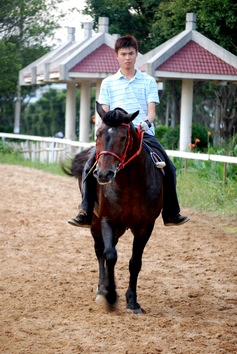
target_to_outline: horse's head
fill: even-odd
[[[97,111],[102,119],[103,123],[97,131],[96,148],[96,152],[97,166],[93,173],[99,184],[105,184],[112,183],[116,175],[118,169],[124,161],[127,155],[128,150],[131,148],[132,141],[130,131],[130,122],[138,115],[139,111],[132,114],[129,114],[121,108],[117,108],[109,112],[105,112],[100,104],[96,102]]]

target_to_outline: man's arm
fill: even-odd
[[[148,105],[148,113],[146,119],[140,123],[141,130],[146,132],[147,131],[148,131],[150,127],[151,129],[151,125],[155,118],[155,109],[156,103],[154,102],[149,102]]]
[[[156,103],[154,102],[149,102],[148,105],[148,113],[146,119],[147,120],[151,123],[155,120],[156,115],[155,111]]]

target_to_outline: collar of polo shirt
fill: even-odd
[[[142,77],[142,74],[140,70],[136,69],[136,72],[134,76],[130,81],[136,79],[134,78],[139,79],[143,78]],[[117,73],[114,75],[115,79],[125,78],[127,80],[126,78],[122,73],[120,68]]]

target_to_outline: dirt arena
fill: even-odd
[[[37,170],[18,166],[0,165],[1,192],[0,207],[0,273],[0,352],[17,354],[80,353],[122,354],[175,353],[185,354],[202,353],[237,353],[237,222],[217,218],[187,210],[181,210],[191,217],[191,221],[181,227],[163,227],[161,218],[157,220],[155,228],[144,253],[142,270],[139,277],[138,288],[138,300],[145,312],[139,316],[126,313],[125,294],[128,282],[128,264],[131,253],[132,236],[129,231],[121,238],[117,248],[118,252],[118,261],[116,267],[116,279],[119,298],[118,308],[115,312],[109,313],[95,302],[98,274],[97,261],[94,252],[92,238],[89,231],[68,225],[66,220],[76,214],[79,195],[76,181],[67,177],[54,176]]]

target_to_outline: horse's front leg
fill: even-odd
[[[98,289],[96,295],[96,302],[99,303],[104,303],[103,299],[106,294],[106,291],[104,286],[105,280],[105,265],[104,248],[104,244],[102,239],[100,237],[99,239],[95,239],[94,246],[95,252],[98,260],[99,268],[99,274]]]
[[[114,235],[112,228],[109,223],[109,222],[106,218],[102,218],[101,222],[102,230],[102,235],[104,243],[104,256],[106,261],[105,276],[105,280],[104,284],[106,292],[105,296],[108,303],[110,309],[112,310],[117,301],[116,285],[115,284],[114,271],[115,265],[117,261],[117,252],[115,248],[115,244]]]
[[[142,229],[137,232],[133,232],[134,236],[132,256],[129,263],[130,278],[129,285],[126,295],[127,306],[126,308],[127,312],[131,312],[135,314],[142,313],[141,307],[137,301],[137,294],[136,292],[138,275],[141,269],[142,263],[142,255],[146,244],[151,234],[153,227],[152,225],[142,236],[141,234]]]

